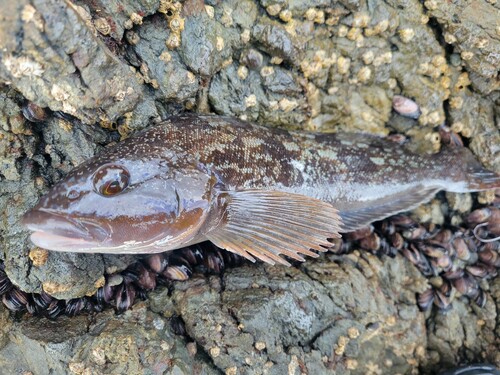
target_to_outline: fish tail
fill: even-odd
[[[447,148],[437,155],[441,160],[441,168],[443,168],[443,173],[450,173],[452,178],[453,183],[445,189],[452,192],[467,192],[480,191],[500,188],[500,174],[493,171],[489,170],[482,166],[469,149],[462,147]]]

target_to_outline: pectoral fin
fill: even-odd
[[[272,191],[249,190],[236,192],[223,192],[221,196],[223,218],[220,224],[206,235],[215,245],[238,254],[252,261],[258,258],[270,264],[280,263],[286,265],[291,265],[279,255],[283,254],[299,261],[304,260],[301,254],[317,257],[317,253],[310,250],[323,251],[332,245],[327,238],[341,237],[338,233],[340,231],[341,221],[337,211],[331,204],[301,195]]]
[[[346,204],[345,207],[338,207],[343,224],[343,232],[350,232],[366,226],[375,221],[381,220],[395,214],[413,209],[431,199],[441,188],[436,186],[426,187],[419,185],[399,193],[387,196],[381,199]]]

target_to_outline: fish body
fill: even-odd
[[[339,236],[339,232],[351,231],[396,213],[413,208],[429,199],[439,190],[463,192],[500,188],[500,176],[483,168],[467,149],[456,148],[430,156],[414,154],[395,142],[364,134],[326,134],[294,132],[258,126],[229,117],[184,115],[170,118],[104,151],[76,168],[52,188],[24,218],[25,225],[34,232],[31,237],[34,244],[51,250],[114,253],[148,253],[170,250],[207,240],[250,259],[259,258],[270,263],[287,263],[279,254],[303,261],[301,254],[316,256],[311,250],[324,251],[329,244],[327,239]]]

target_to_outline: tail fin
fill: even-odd
[[[491,171],[482,166],[469,149],[463,147],[445,148],[441,153],[436,155],[440,160],[440,164],[445,166],[451,175],[454,186],[448,186],[446,190],[454,192],[467,192],[480,191],[500,188],[500,174]]]

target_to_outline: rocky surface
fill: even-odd
[[[218,2],[193,0],[181,2],[165,0],[115,3],[110,1],[19,1],[0,4],[0,175],[0,257],[11,280],[27,292],[45,291],[61,299],[92,294],[104,281],[104,275],[126,268],[135,258],[51,253],[32,248],[19,222],[21,216],[53,182],[100,149],[172,113],[186,110],[231,115],[268,125],[322,131],[364,131],[384,135],[398,131],[411,139],[410,147],[420,152],[437,152],[442,145],[438,126],[445,122],[469,146],[485,166],[500,172],[500,108],[498,66],[499,38],[498,3],[486,0],[473,7],[464,2],[417,1],[389,2],[341,1],[337,3],[252,0]],[[119,317],[108,311],[93,317],[65,318],[56,324],[27,317],[15,320],[3,311],[0,359],[3,373],[49,373],[119,373],[128,369],[131,373],[286,373],[409,373],[418,368],[425,371],[460,362],[485,359],[499,365],[500,359],[492,354],[499,347],[500,325],[496,314],[500,301],[498,278],[490,283],[489,299],[483,311],[456,300],[452,311],[445,315],[419,313],[415,304],[416,279],[421,280],[412,266],[400,260],[351,257],[306,263],[300,270],[257,266],[231,270],[222,278],[198,278],[152,294],[150,301]],[[417,121],[392,113],[392,97],[399,93],[419,103],[422,114]],[[21,111],[28,101],[47,109],[47,120],[39,123],[28,122]],[[176,337],[170,331],[169,319],[176,314],[185,321],[187,337]],[[437,208],[429,216],[442,216]]]
[[[500,8],[496,1],[486,1],[477,3],[473,6],[466,2],[449,3],[432,0],[427,0],[424,4],[431,17],[435,18],[442,29],[442,36],[445,42],[453,47],[454,59],[461,60],[470,72],[471,78],[474,88],[483,93],[490,93],[500,88],[500,79],[498,68],[500,61],[500,29],[498,23]]]
[[[408,373],[423,361],[426,347],[425,319],[416,306],[415,293],[425,286],[425,279],[401,257],[381,261],[374,256],[353,254],[347,257],[306,263],[301,269],[250,265],[228,270],[224,276],[195,277],[186,282],[174,284],[172,290],[164,289],[151,293],[147,302],[138,304],[120,316],[108,311],[91,317],[61,318],[56,321],[26,317],[15,324],[4,310],[1,325],[6,331],[0,352],[0,364],[7,374],[30,371],[36,374],[49,373],[50,368],[56,373],[201,373],[225,373],[241,374],[325,373],[333,371],[365,374],[375,370]]]

